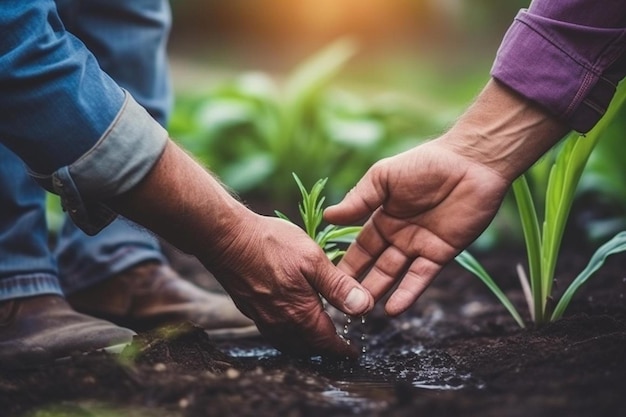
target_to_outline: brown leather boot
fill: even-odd
[[[118,352],[131,343],[135,332],[116,326],[111,323],[75,312],[62,297],[55,295],[42,295],[33,297],[14,299],[0,302],[0,368],[19,368],[36,366],[77,353],[83,353],[100,350]]]
[[[144,331],[182,322],[191,322],[205,329],[209,335],[222,338],[258,335],[258,331],[252,320],[243,315],[228,296],[206,291],[181,278],[171,267],[155,262],[147,262],[129,269],[107,280],[67,296],[68,301],[73,308],[80,312],[105,319],[122,326],[138,331]]]

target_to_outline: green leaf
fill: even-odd
[[[222,99],[211,100],[201,106],[196,113],[196,122],[199,127],[208,132],[214,134],[230,127],[251,122],[255,119],[255,110],[251,103],[237,99],[226,98]]]
[[[349,119],[334,117],[328,117],[326,121],[326,128],[329,138],[336,143],[354,148],[362,148],[374,146],[384,138],[385,134],[385,130],[384,126],[380,121],[364,119]]]
[[[541,269],[542,262],[541,241],[541,235],[537,213],[526,177],[522,175],[515,181],[512,186],[520,217],[524,234],[530,275],[530,282],[532,291],[534,311],[533,316],[536,320],[543,317],[542,304],[545,296],[542,292]]]
[[[340,227],[333,225],[329,225],[317,234],[316,240],[320,246],[324,248],[328,247],[328,243],[349,243],[353,242],[356,237],[363,227],[357,226]]]
[[[552,315],[551,320],[555,320],[561,317],[576,292],[603,264],[608,256],[621,252],[626,251],[626,232],[620,232],[609,241],[600,247],[592,256],[588,264],[584,269],[569,286],[559,301]]]
[[[251,190],[264,181],[270,176],[274,169],[274,161],[270,154],[260,153],[251,155],[225,168],[221,176],[224,183],[238,192],[245,192]]]
[[[467,251],[462,251],[455,259],[458,263],[470,272],[477,276],[492,292],[509,312],[521,328],[525,327],[524,322],[516,309],[508,298],[491,277],[477,260]]]
[[[293,223],[289,218],[288,216],[281,212],[277,210],[274,210],[274,212],[278,218],[280,218],[287,221],[291,223]]]
[[[356,52],[356,43],[348,39],[341,39],[329,45],[298,66],[288,79],[286,84],[285,91],[287,100],[290,106],[298,106],[309,99],[319,91],[345,64]]]

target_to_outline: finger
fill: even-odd
[[[330,223],[335,224],[351,224],[366,218],[378,208],[381,206],[386,197],[386,194],[380,185],[380,181],[374,181],[375,177],[371,168],[350,192],[348,193],[340,203],[327,207],[324,211],[324,219]]]
[[[385,293],[390,289],[406,270],[412,260],[396,247],[390,246],[379,256],[374,265],[362,282],[362,285],[369,291],[376,301],[380,300]]]
[[[345,313],[354,316],[360,316],[370,311],[374,305],[374,300],[367,290],[364,289],[359,282],[344,273],[327,260],[323,262],[316,263],[316,269],[310,273],[304,274],[311,285],[330,303]]]
[[[396,316],[407,310],[425,290],[433,279],[442,270],[442,265],[422,257],[413,261],[398,287],[390,297],[385,306],[386,313],[391,316]]]
[[[374,223],[371,220],[366,223],[354,242],[348,248],[337,266],[343,271],[349,275],[358,279],[369,269],[372,264],[389,245],[388,243],[378,231]]]
[[[329,316],[324,312],[320,306],[307,314],[306,319],[301,321],[284,323],[279,326],[265,327],[260,324],[259,329],[275,348],[286,354],[299,357],[305,357],[320,356],[339,359],[354,358],[358,356],[357,350],[337,334],[335,326]]]

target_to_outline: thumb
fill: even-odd
[[[318,264],[319,266],[312,276],[306,277],[313,287],[330,303],[335,307],[347,314],[353,316],[360,316],[365,314],[371,310],[374,306],[374,299],[370,293],[357,281],[344,273],[329,261]]]
[[[380,181],[374,181],[375,176],[372,173],[372,169],[370,169],[354,188],[352,188],[340,203],[327,207],[324,211],[324,218],[327,222],[340,225],[345,224],[352,224],[368,217],[385,201],[386,194],[380,185]]]

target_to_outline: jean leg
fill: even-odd
[[[0,301],[9,299],[46,294],[62,294],[57,275],[57,265],[48,247],[48,233],[45,215],[45,192],[28,174],[23,162],[11,151],[0,144]]]
[[[97,59],[101,67],[122,87],[129,91],[138,102],[161,124],[165,125],[171,109],[172,93],[167,58],[166,48],[171,20],[168,0],[76,0],[57,0],[59,12],[68,30],[84,42]],[[144,229],[121,217],[95,236],[87,236],[68,219],[63,226],[55,253],[58,259],[61,280],[64,290],[68,294],[99,282],[141,262],[149,260],[165,261],[156,238]]]

